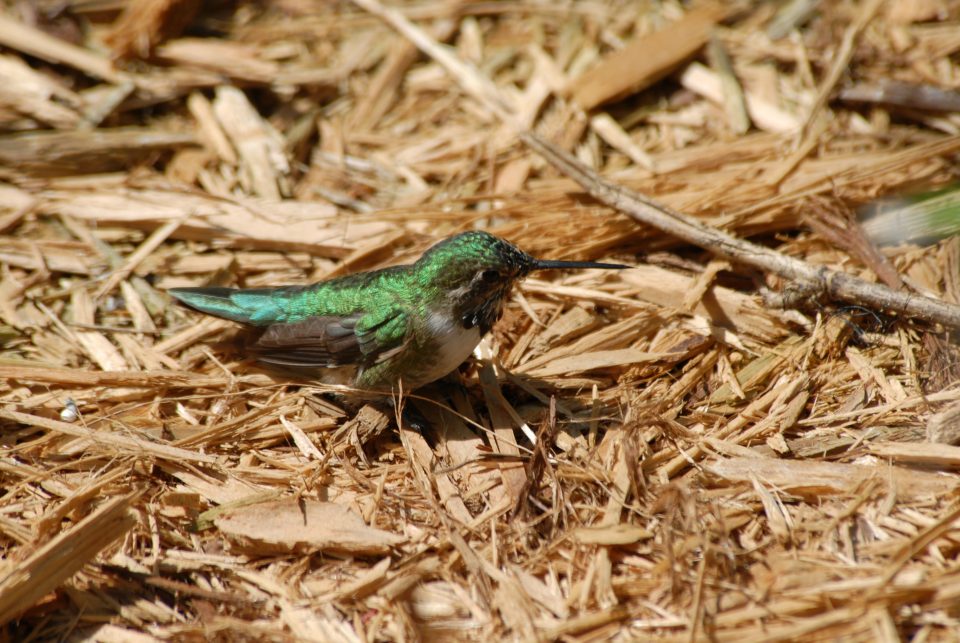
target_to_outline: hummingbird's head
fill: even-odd
[[[439,289],[448,299],[467,329],[476,326],[485,334],[502,313],[503,304],[514,284],[534,270],[566,268],[628,268],[624,265],[586,262],[546,261],[531,256],[505,240],[484,231],[468,231],[449,238],[431,247],[414,265],[422,287]]]

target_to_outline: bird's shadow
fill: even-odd
[[[318,369],[265,363],[245,354],[244,347],[250,336],[241,328],[210,346],[220,355],[231,362],[231,369],[238,373],[263,375],[275,385],[315,389],[304,394],[308,405],[312,403],[319,415],[333,416],[341,426],[333,432],[332,444],[349,439],[354,447],[361,447],[372,456],[398,438],[396,431],[400,425],[421,435],[432,448],[448,443],[482,441],[481,448],[489,450],[495,442],[504,440],[504,428],[513,431],[513,447],[523,453],[529,453],[533,445],[528,437],[547,418],[550,396],[556,397],[563,420],[560,431],[574,438],[586,431],[591,421],[591,409],[571,400],[572,396],[546,380],[515,373],[507,379],[499,379],[491,391],[491,384],[481,385],[476,364],[469,362],[447,377],[399,397],[397,391],[372,391],[329,386],[318,380]],[[521,426],[521,421],[528,426],[526,432]],[[397,413],[398,398],[401,412]]]

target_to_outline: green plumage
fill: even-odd
[[[395,267],[387,270],[350,275],[308,286],[290,286],[250,289],[216,288],[176,288],[168,290],[169,294],[190,307],[207,314],[258,327],[281,323],[297,323],[311,316],[326,315],[343,316],[370,309],[372,313],[379,305],[402,301],[404,291],[408,289],[405,280]]]

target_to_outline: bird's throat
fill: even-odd
[[[478,328],[481,336],[489,332],[502,314],[506,291],[498,291],[481,298],[474,298],[464,303],[456,316],[465,329]]]

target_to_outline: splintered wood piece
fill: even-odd
[[[95,300],[102,298],[113,290],[119,283],[123,281],[182,224],[187,215],[185,214],[179,218],[168,221],[151,233],[148,237],[127,259],[122,266],[114,270],[100,286],[94,296]]]
[[[85,243],[71,241],[25,240],[0,235],[0,261],[10,266],[34,270],[48,269],[52,271],[84,275],[90,275],[103,269],[105,265],[101,258]]]
[[[336,594],[337,598],[354,600],[362,598],[373,593],[389,580],[387,572],[390,569],[391,559],[388,557],[383,559],[355,579],[344,584],[337,590]]]
[[[741,135],[747,132],[750,127],[750,121],[747,113],[743,88],[735,73],[730,57],[720,40],[713,34],[710,39],[708,47],[708,55],[711,65],[721,78],[724,98],[723,103],[731,131]]]
[[[50,365],[19,365],[11,363],[11,360],[0,361],[0,379],[10,379],[22,382],[55,383],[60,385],[94,387],[100,386],[169,387],[219,387],[225,385],[225,379],[221,376],[207,376],[186,372],[164,371],[121,372],[95,371],[85,371],[76,369],[60,368]]]
[[[278,250],[296,250],[323,256],[344,257],[362,240],[370,243],[378,237],[397,234],[392,226],[383,221],[345,221],[337,216],[336,209],[324,203],[285,201],[266,205],[254,199],[237,199],[228,201],[198,194],[177,191],[144,189],[110,193],[95,193],[84,191],[61,191],[51,194],[45,206],[46,211],[68,215],[84,221],[115,224],[154,229],[187,213],[189,217],[169,236],[177,238],[226,241],[239,247]]]
[[[393,44],[387,57],[371,80],[370,87],[361,97],[351,117],[351,124],[361,130],[372,128],[385,114],[396,97],[399,88],[406,76],[408,69],[419,58],[419,50],[407,40],[399,40]],[[440,43],[448,40],[456,31],[459,21],[456,17],[465,0],[458,0],[444,6],[449,15],[440,17],[434,24],[433,35]]]
[[[73,67],[90,75],[120,84],[126,81],[126,75],[116,70],[110,60],[89,50],[69,43],[46,33],[38,29],[19,22],[8,16],[0,14],[0,44],[15,50],[55,63],[61,63]]]
[[[527,369],[522,366],[515,370],[523,372],[535,377],[547,377],[593,370],[627,366],[632,364],[670,360],[676,357],[673,353],[663,353],[651,352],[630,348],[598,351],[552,360],[549,364],[533,369]]]
[[[764,306],[759,298],[723,286],[713,285],[708,288],[689,312],[703,317],[718,326],[728,328],[739,336],[750,337],[763,342],[769,342],[785,336],[785,322],[781,314]],[[678,272],[654,266],[641,265],[624,272],[622,278],[638,288],[637,296],[656,305],[677,309],[685,309],[687,297],[698,284],[698,280]]]
[[[404,537],[367,526],[358,515],[337,504],[308,500],[298,501],[292,497],[233,509],[215,519],[215,524],[229,538],[234,546],[241,550],[261,555],[283,553],[326,551],[333,553],[361,555],[381,555],[405,541]]]
[[[597,64],[570,82],[569,89],[574,100],[586,111],[599,105],[641,90],[653,84],[671,72],[695,53],[706,43],[713,28],[729,11],[720,4],[708,2],[687,12],[682,18],[657,31],[635,39],[625,47],[608,55]]]
[[[157,128],[125,127],[124,128],[59,131],[38,131],[0,136],[0,164],[15,166],[21,171],[47,176],[68,175],[77,173],[78,167],[82,173],[105,172],[124,168],[158,151],[196,144],[196,137],[191,132],[169,132]]]
[[[621,523],[596,527],[584,527],[578,528],[572,532],[572,536],[579,542],[586,544],[609,545],[628,545],[652,538],[654,534],[648,530],[635,525]]]
[[[87,448],[109,454],[113,454],[120,450],[130,455],[146,455],[161,459],[176,461],[211,463],[216,462],[215,457],[131,436],[88,429],[81,426],[16,411],[0,409],[0,418],[30,426],[45,429],[55,433],[84,439]]]
[[[187,100],[187,107],[199,126],[199,136],[204,143],[213,149],[223,162],[233,165],[238,163],[236,152],[230,143],[215,115],[210,101],[200,92],[193,92]]]
[[[94,330],[85,330],[81,328],[76,328],[71,331],[89,357],[105,371],[125,371],[130,368],[116,347],[101,332]],[[96,322],[94,301],[86,291],[78,289],[74,291],[71,298],[72,312],[72,322],[77,325],[84,326],[93,326]]]
[[[889,458],[893,461],[926,465],[943,468],[955,468],[960,467],[960,447],[942,444],[922,443],[876,442],[869,445],[870,453],[880,457]]]
[[[40,74],[18,58],[3,54],[0,58],[0,76],[4,81],[0,86],[0,106],[10,107],[20,113],[59,129],[72,129],[78,127],[83,120],[79,112],[83,102],[79,95],[47,76]]]
[[[726,458],[705,462],[703,467],[709,473],[729,481],[751,483],[755,479],[784,491],[805,496],[826,496],[851,493],[867,480],[874,478],[884,481],[889,480],[894,487],[898,496],[916,499],[928,497],[938,497],[950,493],[960,487],[960,479],[954,476],[945,476],[895,467],[858,465],[813,461],[794,461],[769,458]]]
[[[212,107],[219,123],[239,154],[245,176],[253,193],[273,201],[279,201],[288,191],[285,177],[290,171],[289,163],[283,144],[283,139],[270,124],[265,122],[241,90],[232,87],[225,86],[218,88]]]
[[[449,512],[452,517],[464,524],[469,524],[473,517],[461,497],[460,491],[448,474],[441,472],[433,473],[434,466],[434,455],[431,448],[420,434],[402,426],[401,430],[403,438],[418,467],[417,473],[421,478],[421,483],[426,485],[424,489],[430,489],[435,485],[444,509]],[[434,418],[440,418],[439,414],[434,414]],[[425,476],[432,478],[432,484]]]
[[[5,624],[33,605],[37,600],[58,587],[105,549],[124,536],[138,522],[130,507],[138,494],[129,494],[108,500],[90,514],[43,545],[23,560],[16,562],[0,582],[0,623]]]
[[[598,134],[611,146],[624,154],[640,167],[653,171],[655,167],[654,162],[650,156],[640,148],[609,114],[599,113],[590,118],[591,128]]]
[[[489,505],[498,506],[504,494],[501,484],[502,478],[496,471],[485,470],[472,466],[485,454],[484,441],[480,434],[485,433],[483,428],[472,425],[464,420],[478,421],[469,402],[460,392],[454,392],[453,397],[453,409],[456,413],[443,412],[440,416],[446,438],[436,451],[446,454],[446,465],[455,470],[459,469],[454,476],[459,482],[458,486],[460,497],[465,499],[485,493],[490,493]]]
[[[927,439],[932,443],[936,443],[950,445],[957,445],[960,441],[960,404],[953,403],[929,418],[927,425]]]
[[[745,106],[751,120],[759,128],[769,132],[794,132],[801,124],[800,118],[774,104],[747,91],[744,96]],[[717,73],[698,63],[694,62],[689,65],[680,76],[680,81],[683,86],[718,104],[724,104],[724,85],[723,78]]]
[[[289,433],[297,447],[305,458],[310,459],[323,460],[323,455],[302,429],[282,415],[280,415],[280,422]]]
[[[141,296],[133,285],[128,281],[121,281],[120,286],[125,308],[129,312],[136,330],[146,333],[155,333],[157,329],[152,317],[146,307]],[[179,370],[178,366],[173,370]]]
[[[481,369],[479,376],[490,413],[493,435],[488,439],[492,450],[497,453],[509,456],[520,456],[520,450],[515,440],[511,410],[516,413],[504,397],[492,365],[486,362]],[[525,478],[523,469],[518,463],[513,466],[500,466],[500,473],[506,493],[510,500],[510,507],[516,506]]]
[[[271,61],[259,58],[257,48],[237,42],[230,42],[205,38],[184,38],[167,42],[156,50],[157,56],[168,63],[199,67],[245,82],[269,83],[276,80],[281,71],[281,66]]]
[[[167,354],[180,351],[203,339],[232,326],[232,322],[212,317],[206,317],[201,319],[196,323],[188,326],[180,331],[157,343],[154,348],[158,353]]]

